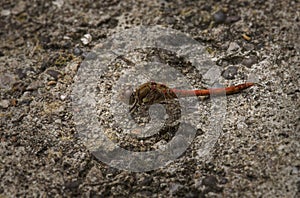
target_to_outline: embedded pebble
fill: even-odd
[[[11,88],[11,87],[16,81],[15,77],[14,75],[6,74],[1,74],[0,77],[0,88],[7,89]]]
[[[7,9],[3,9],[1,12],[1,16],[9,16],[11,13],[11,11]]]
[[[18,69],[17,68],[16,73],[20,79],[22,79],[26,78],[27,74],[26,73],[23,69]]]
[[[237,74],[238,69],[239,68],[235,66],[231,66],[227,68],[222,72],[222,75],[224,78],[229,80],[230,79],[234,79]]]
[[[206,177],[202,180],[202,184],[206,186],[213,187],[215,187],[217,185],[218,181],[216,177],[212,175]]]
[[[240,46],[235,42],[231,42],[229,45],[228,49],[227,50],[228,53],[231,53],[239,50],[240,48]]]
[[[223,11],[219,10],[221,11],[218,11],[215,13],[213,15],[214,20],[217,24],[224,23],[226,19],[226,15]]]
[[[90,34],[86,34],[80,39],[83,44],[85,45],[89,44],[92,40],[92,36]]]
[[[78,47],[75,47],[73,50],[73,54],[77,56],[81,55],[83,51]]]
[[[61,77],[62,73],[56,70],[50,69],[49,70],[48,69],[46,73],[52,77],[56,80]]]
[[[67,97],[66,95],[61,95],[60,98],[63,102]]]
[[[225,23],[234,23],[240,20],[242,18],[239,16],[228,16],[225,21]]]
[[[41,85],[43,85],[41,81],[37,80],[35,81],[34,81],[30,84],[29,85],[26,89],[28,91],[32,91],[36,90],[41,87],[43,86]]]
[[[1,100],[0,103],[0,107],[4,108],[5,109],[9,107],[10,103],[10,101],[8,100]]]
[[[241,63],[247,67],[250,68],[253,64],[257,63],[258,60],[256,56],[251,56],[248,58],[243,59],[243,61]]]
[[[12,14],[16,15],[21,13],[25,11],[26,7],[26,2],[24,1],[17,1],[19,2],[15,5],[11,11]]]

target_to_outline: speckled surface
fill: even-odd
[[[300,70],[299,51],[299,35],[300,5],[299,1],[245,1],[241,0],[201,1],[184,2],[180,1],[96,1],[63,0],[49,1],[9,1],[5,0],[0,2],[0,40],[0,143],[0,197],[30,196],[71,197],[75,196],[86,197],[93,196],[146,197],[296,197],[300,195],[300,185],[299,170],[300,166],[299,87]],[[254,79],[258,84],[240,94],[227,97],[227,113],[222,133],[207,159],[198,158],[196,148],[207,123],[200,123],[196,138],[182,157],[163,168],[144,173],[133,173],[112,168],[97,160],[82,143],[78,137],[70,109],[72,84],[78,68],[87,53],[96,45],[115,33],[140,24],[147,25],[160,25],[186,33],[206,47],[213,61],[222,68],[223,85],[230,85]],[[80,39],[86,34],[90,34],[93,40],[84,46]],[[203,101],[203,117],[205,118],[209,101]]]

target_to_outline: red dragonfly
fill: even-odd
[[[241,84],[224,88],[217,88],[197,90],[190,90],[172,89],[167,87],[166,85],[154,82],[147,82],[138,87],[135,91],[131,93],[129,100],[129,105],[131,105],[130,112],[137,107],[135,106],[145,105],[149,105],[167,100],[174,99],[180,97],[206,96],[213,95],[230,95],[238,93],[254,85],[252,82],[248,82]]]

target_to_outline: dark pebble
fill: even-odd
[[[73,50],[73,54],[77,56],[81,55],[83,51],[79,48],[77,47],[76,46]]]
[[[207,11],[211,11],[212,9],[210,5],[204,5],[203,10]]]
[[[209,176],[205,177],[202,181],[202,184],[208,187],[214,188],[214,186],[215,188],[218,182],[217,178],[214,176]]]
[[[33,101],[32,100],[31,98],[28,98],[18,101],[18,105],[25,105],[26,106],[31,105],[29,104]]]
[[[220,184],[224,184],[228,183],[228,179],[226,178],[221,178],[220,183]]]
[[[4,56],[4,54],[1,50],[0,53],[0,57]]]
[[[248,58],[243,59],[242,64],[249,68],[254,64],[257,63],[258,60],[256,56],[251,56]]]
[[[149,177],[145,177],[140,183],[141,185],[146,186],[150,185],[152,182],[153,181],[152,177],[148,176]]]
[[[42,72],[46,70],[50,65],[51,64],[47,61],[43,61],[40,67],[40,71],[42,71]]]
[[[12,85],[12,90],[15,92],[24,92],[26,90],[26,86],[24,82],[20,81],[16,82]]]
[[[81,184],[77,179],[76,181],[72,181],[68,182],[65,183],[65,188],[70,189],[74,189],[79,188],[77,187]]]
[[[215,22],[218,24],[224,23],[226,20],[226,16],[224,12],[220,10],[221,11],[216,12],[213,16]]]
[[[46,73],[52,77],[56,80],[62,75],[60,72],[55,70],[49,69],[49,71],[48,69]]]
[[[202,181],[202,184],[206,187],[204,191],[204,193],[215,192],[220,192],[224,189],[223,188],[218,186],[218,181],[216,177],[214,176],[209,176],[205,177]]]
[[[39,40],[40,40],[41,43],[47,43],[51,42],[51,41],[50,37],[46,36],[41,36]]]
[[[222,75],[224,78],[229,80],[230,79],[234,79],[237,73],[238,68],[235,66],[231,66],[229,67],[222,72]]]
[[[27,75],[26,72],[23,71],[23,69],[20,69],[20,68],[16,70],[16,74],[18,75],[19,79],[21,79],[21,80],[25,78],[26,78]]]
[[[242,18],[239,16],[230,16],[226,18],[225,23],[234,23],[240,20]]]

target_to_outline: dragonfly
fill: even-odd
[[[152,82],[147,82],[141,85],[133,92],[131,94],[129,98],[130,112],[134,111],[138,106],[146,105],[148,106],[156,103],[160,103],[167,100],[170,100],[182,97],[207,96],[211,95],[215,96],[230,95],[239,93],[244,90],[254,85],[254,82],[248,82],[236,85],[223,88],[199,89],[201,90],[186,90],[180,89],[170,88],[163,84],[151,81]]]

